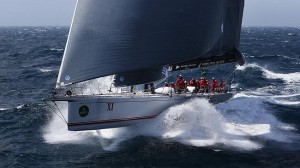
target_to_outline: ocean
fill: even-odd
[[[233,87],[239,91],[233,98],[224,103],[213,105],[202,99],[194,99],[183,104],[174,106],[165,111],[155,119],[142,125],[124,128],[77,132],[69,132],[66,125],[41,99],[50,95],[54,88],[68,34],[68,27],[0,27],[0,159],[0,167],[12,168],[17,167],[83,167],[219,167],[300,167],[300,28],[294,27],[243,27],[241,38],[241,51],[246,57],[246,65],[236,68]],[[58,104],[65,115],[66,111],[65,104]]]

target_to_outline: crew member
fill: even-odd
[[[176,88],[178,93],[180,93],[185,90],[185,84],[184,79],[180,74],[179,76],[176,80]]]
[[[221,93],[224,93],[225,84],[223,80],[222,78],[219,86],[219,89]]]
[[[163,87],[169,87],[169,85],[166,81],[163,85]]]
[[[196,82],[195,78],[192,78],[188,84],[188,86],[192,86],[196,87]]]
[[[217,91],[218,83],[217,81],[213,76],[212,81],[211,88],[211,92],[216,92]]]
[[[201,70],[201,76],[205,78],[207,74],[208,73],[204,70]]]
[[[205,81],[204,77],[201,77],[199,83],[198,84],[200,91],[200,92],[204,92],[205,88]]]
[[[204,91],[207,92],[208,92],[208,89],[209,83],[208,79],[204,78]]]
[[[195,88],[195,92],[198,93],[200,88],[200,84],[199,80],[195,80],[197,81],[194,83],[196,83]]]
[[[173,81],[170,85],[171,88],[175,88],[175,85]]]

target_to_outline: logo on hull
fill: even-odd
[[[80,107],[79,110],[79,115],[82,117],[86,117],[88,115],[89,111],[89,110],[88,106],[84,105]]]
[[[108,103],[108,106],[107,111],[113,111],[113,105],[115,104],[111,103]]]

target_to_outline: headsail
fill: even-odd
[[[198,58],[170,65],[170,71],[174,71],[197,68],[229,63],[236,62],[240,65],[242,65],[245,63],[245,59],[243,55],[239,51],[241,29],[243,13],[244,4],[244,0],[230,0],[228,5],[223,23],[221,28],[222,34],[217,42],[213,48],[207,53],[199,56]]]
[[[57,82],[57,87],[108,75],[141,70],[156,67],[160,67],[170,64],[194,59],[210,51],[221,36],[221,28],[230,0],[191,0],[187,1],[179,0],[128,0],[124,1],[116,0],[78,0],[73,22],[67,44]]]

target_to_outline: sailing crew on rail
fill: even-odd
[[[204,92],[205,88],[205,84],[204,86],[205,82],[205,81],[204,77],[201,77],[198,85],[199,85],[199,90],[200,92]]]
[[[195,78],[193,78],[189,81],[188,86],[192,86],[196,87],[196,82]]]
[[[211,88],[211,92],[217,92],[218,84],[217,80],[213,77],[212,80]]]
[[[173,81],[170,85],[171,88],[175,88],[175,85]]]
[[[188,92],[187,85],[188,87],[188,82],[186,81],[184,81],[184,91],[185,93]]]
[[[208,92],[209,83],[208,79],[204,78],[204,92],[208,93],[206,92]]]
[[[196,80],[195,83],[195,90],[193,90],[197,93],[198,93],[200,88],[200,84],[199,80]]]
[[[169,85],[166,81],[163,85],[163,87],[169,87]]]
[[[178,93],[180,93],[184,91],[185,90],[185,86],[184,79],[182,76],[183,75],[179,75],[177,79],[176,80],[176,89]]]
[[[219,86],[219,89],[220,93],[224,93],[225,85],[225,84],[222,78]]]

